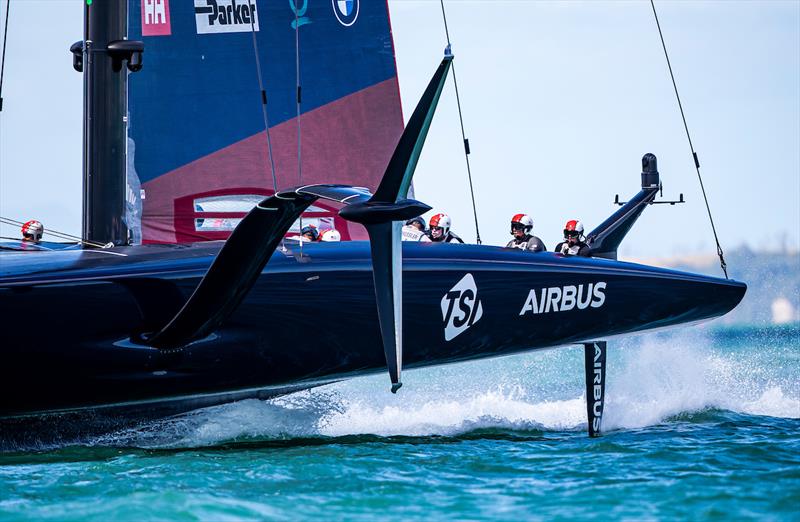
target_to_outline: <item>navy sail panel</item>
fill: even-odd
[[[191,3],[165,0],[130,0],[129,38],[145,41],[144,69],[129,80],[129,175],[134,171],[142,188],[130,190],[129,197],[141,197],[143,242],[185,242],[206,239],[224,239],[253,204],[274,191],[272,162],[279,190],[293,185],[338,182],[375,189],[403,128],[393,44],[387,2],[320,2],[273,0],[195,0]],[[321,206],[308,222],[321,219],[340,230],[344,239],[367,237],[361,227],[336,220],[334,208]],[[272,146],[271,163],[262,108],[265,98]],[[300,98],[300,147],[298,143],[297,94]],[[300,91],[297,87],[298,56]]]

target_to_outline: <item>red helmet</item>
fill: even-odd
[[[525,214],[517,214],[512,217],[511,222],[511,229],[510,231],[511,235],[514,235],[514,229],[521,227],[525,234],[527,234],[532,230],[533,222],[532,218]]]
[[[448,215],[443,213],[439,213],[432,217],[429,224],[431,229],[437,227],[442,229],[442,235],[446,235],[448,233],[451,226],[451,220]]]
[[[571,220],[566,223],[564,231],[564,237],[574,236],[579,237],[583,236],[584,230],[584,226],[580,220]]]
[[[35,241],[37,242],[40,241],[43,235],[44,229],[43,225],[38,221],[34,220],[30,220],[24,224],[21,229],[22,234],[25,239]]]

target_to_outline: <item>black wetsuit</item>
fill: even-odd
[[[581,241],[575,243],[574,245],[570,246],[568,242],[564,241],[557,245],[554,251],[568,256],[573,255],[585,257],[590,257],[591,248],[585,243]]]
[[[515,248],[531,252],[545,252],[547,249],[543,242],[537,237],[529,234],[520,239],[514,238],[505,246],[508,248]]]

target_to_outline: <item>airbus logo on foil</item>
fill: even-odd
[[[259,31],[259,24],[256,0],[194,0],[197,32],[199,34],[243,32]]]
[[[332,7],[338,21],[345,26],[352,26],[358,17],[360,6],[360,0],[332,0]]]
[[[602,307],[605,301],[606,282],[593,283],[558,287],[552,287],[537,289],[531,289],[519,315],[522,316],[528,313],[537,314],[568,311],[576,308],[581,310],[589,307],[596,308]]]
[[[473,276],[468,273],[449,291],[444,295],[441,301],[441,308],[445,325],[445,340],[450,341],[465,331],[479,320],[482,316],[483,311],[481,303],[477,296],[477,288]]]
[[[601,360],[602,352],[598,345],[594,344],[592,391],[592,400],[591,404],[592,414],[592,427],[595,433],[599,433],[601,424],[603,401],[603,373]],[[590,401],[589,396],[586,401]]]

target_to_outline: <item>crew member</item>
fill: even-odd
[[[319,235],[319,241],[324,242],[337,242],[341,241],[341,233],[334,229],[327,229],[322,231]]]
[[[543,242],[537,237],[531,234],[533,223],[532,218],[525,214],[517,214],[511,218],[511,227],[510,232],[513,238],[506,246],[508,248],[517,248],[524,251],[535,252],[543,252],[547,250]]]
[[[307,225],[302,228],[300,237],[301,241],[316,242],[319,238],[319,232],[315,226],[311,225]]]
[[[21,230],[23,238],[23,241],[37,243],[41,241],[44,232],[44,228],[42,224],[38,221],[34,220],[30,220],[22,225]]]
[[[451,226],[451,218],[446,214],[440,213],[433,216],[430,221],[429,238],[434,242],[453,242],[464,243],[463,240],[450,230]]]
[[[586,257],[590,257],[590,248],[583,240],[584,225],[578,220],[571,220],[566,223],[564,231],[564,241],[557,245],[555,252],[567,255],[574,255]]]
[[[431,240],[425,232],[425,220],[421,217],[414,217],[416,218],[409,219],[402,228],[402,241],[430,242]]]

